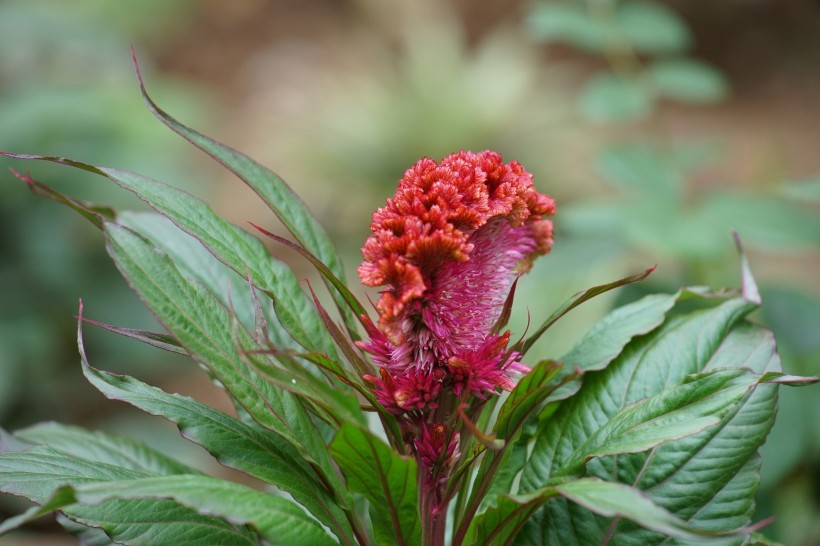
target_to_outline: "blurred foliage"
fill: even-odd
[[[717,102],[728,95],[728,82],[715,67],[686,55],[692,46],[693,38],[685,22],[670,8],[659,2],[640,0],[598,0],[536,1],[530,12],[528,22],[535,38],[543,42],[566,44],[608,59],[611,69],[590,76],[580,95],[580,111],[587,120],[595,122],[613,122],[640,119],[649,115],[661,99],[696,104]]]
[[[163,131],[143,108],[130,62],[129,45],[150,51],[188,11],[193,2],[131,1],[113,3],[102,0],[78,2],[5,0],[0,6],[0,149],[72,156],[169,177],[189,186],[192,182],[191,152],[171,134]],[[77,217],[46,200],[35,199],[6,170],[10,162],[0,160],[0,339],[0,423],[12,428],[55,416],[67,421],[100,420],[95,406],[98,402],[78,373],[74,320],[78,297],[89,296],[88,307],[101,320],[146,327],[156,324],[118,276],[100,244],[100,234]],[[36,169],[35,177],[52,182],[66,192],[106,204],[135,204],[122,192],[60,167]],[[106,362],[116,367],[136,365],[159,374],[168,374],[167,360],[158,360],[155,353],[100,332],[94,334],[94,348]],[[203,119],[207,102],[206,94],[190,85],[163,80],[157,83],[176,111]]]

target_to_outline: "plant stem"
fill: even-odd
[[[419,464],[418,475],[418,493],[422,532],[422,546],[445,546],[445,539],[448,504],[448,500],[443,498],[442,492],[439,487],[429,485],[431,481],[435,484],[438,480],[428,480],[423,465]]]

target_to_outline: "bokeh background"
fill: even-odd
[[[521,332],[528,312],[537,321],[575,291],[658,264],[650,280],[590,302],[566,318],[533,349],[543,356],[558,356],[613,305],[685,284],[738,285],[738,265],[730,230],[739,231],[762,289],[764,308],[754,318],[775,330],[786,370],[801,374],[820,373],[820,6],[815,0],[495,0],[117,0],[1,0],[0,5],[0,150],[59,155],[136,171],[174,184],[210,201],[216,210],[241,226],[249,220],[276,227],[268,212],[241,184],[155,121],[142,105],[130,62],[129,45],[134,44],[153,97],[181,120],[249,154],[276,170],[300,193],[331,232],[345,258],[352,283],[372,211],[392,193],[398,177],[422,155],[438,159],[458,149],[495,149],[535,173],[537,187],[558,200],[556,247],[520,285],[514,327]],[[99,232],[66,208],[34,196],[5,170],[12,166],[77,197],[138,211],[141,203],[101,179],[62,167],[0,160],[0,425],[8,430],[51,419],[133,435],[201,466],[210,465],[204,453],[178,440],[172,427],[105,399],[84,382],[79,371],[74,316],[80,296],[91,318],[135,328],[157,327],[106,258]],[[758,519],[778,515],[767,534],[789,546],[820,545],[820,397],[816,389],[782,389],[778,421],[764,449]],[[191,363],[89,327],[86,332],[92,362],[225,407],[221,395]],[[0,544],[72,544],[49,520],[1,540]],[[0,518],[21,509],[13,499],[2,498]]]

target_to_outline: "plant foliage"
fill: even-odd
[[[10,157],[59,163],[103,177],[145,201],[155,213],[118,213],[67,197],[28,176],[19,175],[39,192],[75,209],[103,232],[106,249],[124,278],[165,329],[161,334],[96,323],[79,313],[78,340],[84,376],[109,399],[120,400],[174,423],[182,436],[206,449],[216,461],[266,484],[262,489],[212,477],[133,440],[49,422],[0,436],[0,491],[30,499],[37,505],[0,525],[1,534],[44,514],[59,511],[58,521],[84,544],[183,545],[204,544],[358,545],[443,545],[444,534],[429,531],[437,519],[426,513],[425,473],[408,451],[395,415],[385,410],[363,380],[377,369],[353,343],[370,321],[344,283],[344,272],[328,235],[282,179],[247,157],[179,123],[155,104],[142,87],[147,105],[163,123],[217,160],[257,192],[296,240],[289,244],[318,267],[337,304],[341,327],[313,294],[306,293],[289,267],[271,257],[261,239],[217,216],[209,206],[181,190],[136,174],[62,158],[4,153]],[[757,453],[774,421],[779,384],[806,384],[814,379],[783,375],[772,334],[746,318],[761,302],[744,259],[742,292],[686,288],[674,294],[651,295],[609,313],[563,357],[535,364],[506,397],[475,403],[479,411],[465,415],[463,407],[451,408],[463,433],[457,464],[443,488],[453,546],[495,544],[680,544],[707,539],[722,544],[744,544],[755,529],[751,518],[760,462]],[[82,328],[86,321],[160,348],[188,355],[223,389],[234,403],[235,415],[92,366],[84,350]],[[668,44],[641,30],[645,19],[674,23],[664,12],[628,4],[618,18],[641,47],[653,52],[678,48],[687,39],[684,33]],[[600,293],[646,278],[648,271],[574,295],[516,348],[522,355],[558,318]],[[606,29],[579,30],[570,8],[551,16],[549,32],[597,48]],[[700,91],[674,85],[678,65],[657,70],[656,83],[696,97]],[[513,300],[511,293],[495,332],[501,329]]]

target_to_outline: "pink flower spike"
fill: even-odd
[[[394,196],[373,215],[372,232],[362,251],[364,260],[358,271],[362,281],[369,286],[386,286],[377,304],[380,332],[362,347],[373,355],[378,364],[396,371],[414,368],[430,373],[436,367],[448,367],[451,358],[474,353],[481,350],[501,313],[508,293],[516,277],[529,269],[534,258],[549,251],[552,244],[552,222],[544,217],[554,214],[554,200],[534,190],[531,175],[517,162],[503,163],[500,155],[490,151],[475,153],[463,151],[437,162],[424,158],[405,173]],[[509,382],[487,376],[484,385],[508,388]],[[516,367],[502,358],[497,364],[511,371]]]

